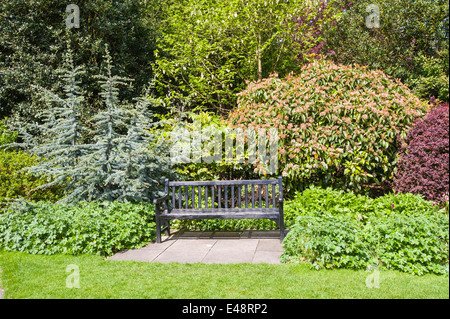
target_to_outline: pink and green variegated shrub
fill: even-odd
[[[245,128],[278,128],[280,137],[279,146],[279,162],[280,172],[285,178],[288,189],[301,189],[310,184],[331,185],[357,191],[368,191],[369,187],[380,185],[392,179],[396,163],[398,139],[405,136],[407,131],[418,117],[423,117],[430,108],[429,102],[423,102],[398,80],[393,80],[380,71],[370,71],[366,67],[337,65],[327,60],[318,60],[303,67],[299,75],[290,75],[281,80],[276,74],[259,82],[249,83],[247,88],[238,95],[238,107],[230,113],[228,120],[232,126]]]
[[[448,200],[449,188],[449,106],[447,102],[432,109],[426,117],[417,121],[413,128],[409,131],[406,137],[402,142],[402,146],[400,152],[401,156],[398,162],[398,171],[394,183],[394,189],[399,192],[406,193],[421,194],[428,200],[444,204]]]

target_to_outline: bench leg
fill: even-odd
[[[157,217],[155,221],[156,225],[156,243],[161,243],[161,222],[159,218]]]
[[[283,217],[279,218],[280,236],[280,242],[282,242],[285,236],[284,221]]]
[[[170,223],[171,222],[167,221],[165,223],[165,233],[168,238],[170,235]]]

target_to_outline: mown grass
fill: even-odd
[[[305,265],[291,264],[274,265],[266,264],[200,264],[158,263],[106,260],[100,257],[84,255],[80,256],[58,255],[46,256],[12,252],[0,251],[1,285],[5,291],[4,298],[18,299],[23,298],[63,298],[67,299],[78,298],[156,298],[160,299],[223,298],[260,298],[264,299],[277,298],[283,299],[300,298],[355,298],[359,299],[376,298],[422,298],[449,298],[449,277],[432,275],[427,275],[419,277],[395,271],[381,271],[380,276],[380,288],[368,288],[364,282],[369,272],[346,270],[313,270]],[[66,278],[71,274],[66,271],[66,267],[71,264],[78,265],[80,273],[80,288],[66,288]]]

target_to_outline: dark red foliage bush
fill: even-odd
[[[443,103],[431,110],[424,119],[417,121],[413,127],[408,133],[402,144],[400,152],[401,156],[398,163],[398,169],[394,183],[394,190],[403,193],[409,192],[410,193],[423,195],[426,199],[440,203],[448,199],[449,189],[449,103]]]

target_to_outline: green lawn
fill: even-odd
[[[167,264],[129,261],[113,261],[94,256],[72,256],[64,255],[44,256],[13,252],[0,251],[1,285],[5,291],[4,298],[162,298],[166,299],[175,298],[185,299],[194,298],[282,298],[408,298],[449,298],[449,277],[432,275],[417,277],[395,271],[381,271],[380,276],[380,288],[367,288],[365,282],[368,272],[347,270],[312,270],[304,265],[285,264],[281,265],[257,264],[187,264],[171,263]],[[71,264],[78,265],[80,273],[80,288],[66,288],[66,278],[71,274],[66,271],[66,267]]]

